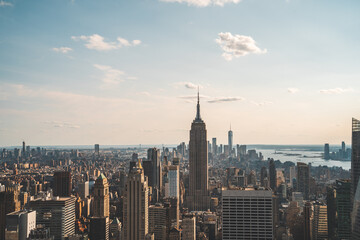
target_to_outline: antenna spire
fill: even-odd
[[[201,120],[200,113],[200,104],[199,89],[199,85],[198,87],[197,102],[197,111],[196,120]]]

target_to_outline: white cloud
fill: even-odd
[[[241,101],[245,100],[245,98],[241,97],[218,97],[220,98],[215,98],[211,100],[208,100],[209,103],[217,103],[226,102]]]
[[[274,103],[269,101],[259,102],[251,101],[251,103],[255,105],[260,107],[273,104]]]
[[[5,7],[9,6],[10,7],[14,5],[12,3],[1,0],[0,3],[0,7]]]
[[[101,80],[102,80],[105,85],[102,87],[107,87],[112,85],[116,85],[124,81],[123,78],[124,72],[113,68],[111,66],[96,64],[93,65],[93,66],[98,69],[102,71],[103,71],[104,75]]]
[[[293,94],[299,91],[299,89],[295,88],[288,88],[287,91],[292,94]]]
[[[331,89],[324,89],[319,91],[320,93],[325,94],[340,94],[348,92],[353,92],[353,89],[351,88],[346,89],[340,88],[335,88]]]
[[[73,50],[72,48],[66,47],[60,47],[58,48],[53,48],[52,50],[56,52],[60,52],[65,54]]]
[[[183,99],[192,100],[197,99],[198,95],[197,97],[197,93],[196,95],[191,95],[181,96],[177,97]],[[209,98],[209,96],[201,95],[198,97],[203,98]]]
[[[148,92],[146,91],[142,91],[144,92],[140,92],[136,93],[139,95],[143,95],[149,97],[152,95]]]
[[[57,128],[80,128],[80,126],[79,125],[68,122],[58,121],[45,121],[44,124]]]
[[[250,36],[238,35],[233,35],[229,32],[224,33],[222,32],[217,35],[220,37],[215,40],[219,45],[221,47],[224,52],[222,55],[225,59],[225,60],[230,61],[235,57],[236,58],[247,55],[251,53],[258,54],[263,54],[267,52],[267,50],[265,49],[261,50],[256,44],[255,40],[251,37]]]
[[[242,0],[161,0],[159,1],[165,2],[169,2],[184,3],[190,6],[202,7],[213,6],[224,6],[225,4],[230,3],[236,4],[240,2]]]
[[[122,47],[126,47],[139,45],[142,42],[139,40],[133,40],[131,43],[126,39],[119,37],[118,36],[117,41],[113,42],[111,42],[105,41],[105,38],[97,34],[92,34],[94,35],[87,36],[83,35],[79,36],[72,36],[71,38],[76,41],[84,41],[86,42],[85,47],[89,48],[87,49],[92,49],[100,51],[107,51],[121,48]]]
[[[201,88],[203,87],[199,84],[198,85],[191,82],[178,82],[173,84],[175,85],[173,86],[177,87],[179,86],[184,87],[188,89],[197,89],[198,87]]]

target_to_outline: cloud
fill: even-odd
[[[257,46],[255,41],[252,37],[248,36],[240,35],[233,35],[229,32],[224,33],[222,32],[217,35],[220,37],[215,40],[219,45],[222,49],[225,52],[221,55],[226,59],[224,60],[231,61],[234,57],[236,58],[247,55],[251,53],[258,54],[263,54],[267,52],[267,50],[266,49],[262,50]]]
[[[65,54],[73,50],[72,48],[66,47],[60,47],[58,48],[53,48],[52,50],[56,52],[60,52]]]
[[[293,94],[299,91],[299,89],[295,88],[288,88],[287,91],[292,94]]]
[[[238,4],[241,0],[159,0],[163,2],[168,2],[172,3],[173,2],[180,3],[184,3],[188,5],[189,6],[203,7],[212,6],[221,6],[221,7],[228,3]]]
[[[124,47],[136,46],[142,43],[141,42],[140,40],[134,40],[131,42],[126,39],[119,37],[118,36],[117,41],[113,42],[109,42],[105,41],[105,38],[97,34],[92,34],[94,35],[87,36],[83,35],[79,36],[72,36],[71,38],[75,41],[84,41],[86,42],[85,46],[89,49],[91,49],[101,51],[106,51],[118,49]]]
[[[198,96],[196,95],[188,95],[186,96],[179,96],[178,98],[190,100],[197,99]],[[209,98],[209,96],[201,95],[200,94],[200,98],[206,98],[204,99]]]
[[[80,128],[80,126],[79,125],[67,122],[59,121],[47,121],[43,122],[44,124],[49,125],[56,128],[74,128],[72,129]]]
[[[251,103],[255,105],[260,107],[273,104],[274,103],[269,101],[259,102],[251,101]]]
[[[149,97],[152,95],[148,92],[146,91],[142,91],[144,92],[140,92],[136,93],[139,95],[143,95]]]
[[[101,80],[102,80],[105,85],[104,86],[116,85],[124,81],[123,78],[124,72],[113,68],[111,66],[96,64],[92,65],[97,69],[102,71],[104,75]]]
[[[216,103],[227,102],[242,101],[246,99],[242,97],[218,97],[220,98],[215,98],[211,100],[206,101],[210,103]]]
[[[197,85],[191,82],[178,82],[173,84],[175,85],[173,86],[177,87],[179,86],[184,87],[188,89],[197,89],[198,87],[201,88],[203,87],[201,85]]]
[[[319,91],[320,93],[325,94],[342,94],[347,92],[351,92],[355,91],[351,88],[346,89],[340,88],[335,88],[331,89],[324,89]]]
[[[7,6],[11,7],[14,5],[12,3],[1,0],[0,1],[0,7],[7,7]]]

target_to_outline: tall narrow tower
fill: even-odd
[[[94,186],[94,211],[93,213],[94,217],[109,217],[109,185],[106,177],[102,174],[97,178],[97,179]]]
[[[198,93],[197,112],[196,117],[192,123],[190,132],[189,151],[189,193],[187,199],[187,205],[190,211],[197,211],[208,210],[210,203],[208,188],[208,164],[207,135],[206,126],[204,122],[201,118],[200,114],[199,91]]]
[[[128,177],[125,189],[125,194],[123,210],[124,234],[124,239],[129,240],[144,240],[148,232],[148,189],[147,178],[144,174],[144,171],[141,164],[139,159],[137,164],[131,171]]]
[[[233,144],[233,131],[231,129],[231,124],[230,126],[230,130],[228,132],[228,142],[229,152],[229,156],[232,156]]]

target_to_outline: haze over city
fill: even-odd
[[[226,131],[232,126],[235,142],[252,144],[314,144],[350,142],[351,117],[359,117],[359,92],[360,86],[358,64],[360,31],[356,31],[360,22],[358,11],[360,3],[356,1],[301,1],[297,0],[255,1],[194,0],[134,1],[9,1],[0,1],[0,146],[20,145],[23,139],[32,145],[113,144],[175,144],[189,139],[190,121],[193,117],[196,89],[199,85],[204,120],[206,120],[209,137],[217,137],[219,142],[226,142]]]

